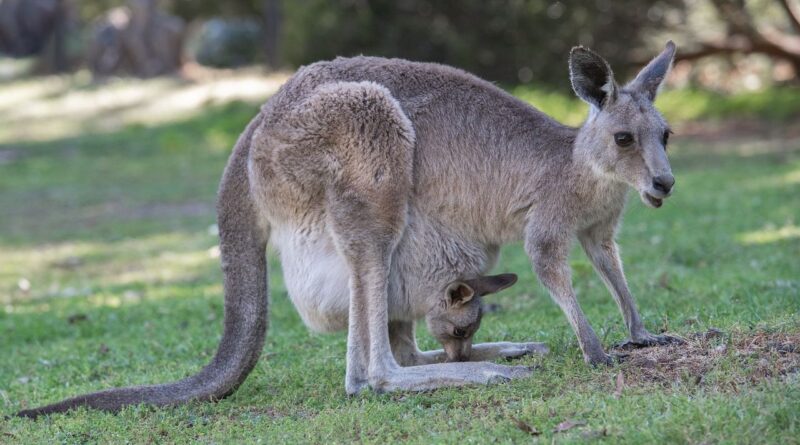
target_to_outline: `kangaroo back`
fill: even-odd
[[[265,250],[269,233],[258,224],[255,207],[250,196],[247,171],[247,163],[253,131],[263,121],[260,114],[249,125],[239,139],[228,162],[219,189],[217,206],[221,256],[225,293],[224,330],[221,342],[212,361],[197,374],[172,383],[111,389],[78,396],[50,405],[18,412],[18,416],[34,418],[41,415],[66,411],[82,406],[109,411],[117,411],[128,405],[145,404],[164,406],[195,400],[218,400],[232,393],[244,380],[258,361],[265,337],[267,327],[268,295]]]

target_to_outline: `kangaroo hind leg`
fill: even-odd
[[[507,380],[530,374],[527,367],[511,367],[487,363],[450,363],[401,368],[391,352],[388,324],[388,288],[390,264],[393,252],[403,232],[412,182],[413,129],[397,103],[386,89],[371,83],[341,83],[323,87],[317,94],[314,105],[328,111],[325,116],[335,116],[337,120],[330,123],[331,135],[330,152],[336,168],[326,189],[326,215],[335,244],[350,268],[350,296],[348,328],[347,366],[345,386],[348,393],[355,394],[368,385],[377,391],[406,390],[427,390],[440,387]]]
[[[391,353],[388,335],[388,282],[391,257],[404,229],[411,184],[414,131],[411,124],[387,89],[371,82],[342,82],[325,85],[317,89],[304,106],[305,122],[312,120],[324,135],[326,159],[325,212],[326,224],[340,255],[345,259],[350,271],[346,389],[349,394],[357,393],[368,385],[370,374],[382,374],[398,366]]]

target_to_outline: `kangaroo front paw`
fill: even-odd
[[[619,350],[629,350],[647,347],[668,345],[673,344],[685,344],[686,340],[678,336],[666,335],[657,335],[646,333],[645,334],[637,336],[617,344],[612,348]]]

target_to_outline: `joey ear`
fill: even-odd
[[[634,80],[629,83],[626,87],[628,89],[641,92],[653,102],[656,97],[659,88],[662,84],[670,69],[676,53],[676,46],[671,40],[668,41],[664,50],[647,64],[639,73]]]
[[[490,276],[485,276],[466,281],[467,284],[474,289],[475,293],[481,296],[498,292],[515,284],[517,280],[517,275],[512,273],[504,274]]]
[[[456,281],[448,285],[446,292],[446,299],[448,306],[457,307],[461,306],[472,300],[475,295],[475,291],[471,286],[464,282],[460,281]]]
[[[571,49],[569,60],[570,79],[573,89],[577,96],[598,110],[611,103],[617,99],[617,86],[610,65],[599,55],[585,47],[579,46]]]

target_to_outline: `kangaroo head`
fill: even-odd
[[[473,335],[479,329],[482,316],[482,297],[489,294],[495,293],[512,285],[516,282],[517,278],[516,274],[503,274],[499,275],[480,277],[474,279],[454,281],[447,286],[439,301],[427,313],[426,320],[429,330],[443,346],[446,353],[448,362],[468,361],[470,356]]]
[[[669,41],[664,50],[639,72],[635,79],[623,87],[618,86],[609,65],[601,56],[584,47],[576,47],[571,50],[569,63],[571,83],[576,95],[590,105],[590,115],[580,130],[576,142],[576,152],[580,158],[588,162],[593,170],[602,176],[626,183],[638,191],[642,200],[646,205],[657,208],[670,195],[675,182],[667,156],[666,149],[669,136],[671,132],[667,123],[653,105],[658,90],[670,69],[676,50],[674,43]]]

